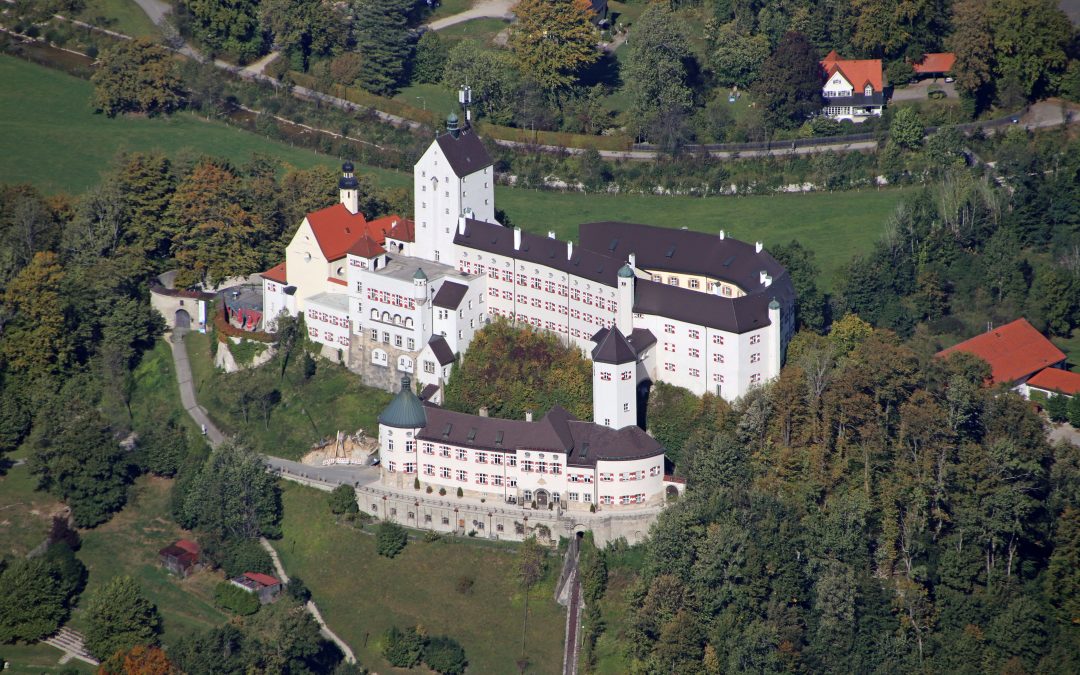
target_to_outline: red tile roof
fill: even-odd
[[[283,262],[260,274],[263,278],[283,284],[287,284],[286,269],[286,263]]]
[[[275,578],[265,574],[253,572],[245,572],[244,576],[249,579],[264,586],[272,586],[281,583]]]
[[[380,242],[388,235],[397,240],[410,242],[414,241],[413,226],[412,222],[396,214],[392,214],[372,221],[368,225],[368,233],[371,238]]]
[[[197,543],[186,539],[182,539],[175,542],[174,546],[182,549],[194,555],[198,555],[200,552],[200,548]]]
[[[308,214],[307,219],[323,254],[327,261],[334,261],[345,256],[350,246],[367,231],[367,221],[362,213],[352,214],[341,202],[332,206]]]
[[[355,255],[366,259],[370,259],[386,253],[385,249],[366,234],[355,242],[348,251],[349,254]]]
[[[414,221],[402,218],[391,224],[391,228],[385,235],[398,241],[415,242],[415,232]]]
[[[333,283],[344,286],[348,286],[347,281],[340,279],[332,277],[327,277],[327,281]]]
[[[921,62],[913,64],[914,71],[919,74],[940,73],[945,73],[951,71],[957,57],[952,53],[930,53],[925,54]]]
[[[1073,396],[1080,394],[1080,374],[1057,368],[1045,368],[1026,382],[1030,386],[1045,390],[1058,392],[1066,395]]]
[[[874,91],[880,93],[883,89],[882,61],[878,59],[864,60],[842,60],[834,49],[821,61],[821,65],[829,78],[838,70],[852,85],[857,93],[861,94],[867,83],[871,84]]]
[[[1066,356],[1025,319],[1021,318],[941,351],[936,356],[944,357],[957,352],[965,352],[978,356],[990,364],[992,371],[992,383],[1011,383],[1065,360]]]

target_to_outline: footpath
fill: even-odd
[[[186,346],[183,340],[184,330],[168,334],[167,339],[170,343],[182,405],[195,422],[205,429],[208,442],[215,447],[221,444],[225,439],[224,435],[209,418],[205,411],[197,402]],[[327,639],[335,643],[342,651],[348,663],[355,663],[356,659],[352,650],[344,641],[328,627],[314,602],[309,599],[306,608],[320,626],[320,633]],[[283,583],[287,583],[289,579],[275,549],[265,538],[260,538],[260,543],[270,554],[279,578]]]

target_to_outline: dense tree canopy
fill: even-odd
[[[821,91],[824,77],[816,51],[804,35],[796,32],[788,32],[763,64],[756,91],[767,122],[773,129],[797,126],[821,110],[823,101]]]
[[[226,443],[213,450],[189,488],[184,498],[182,524],[190,528],[196,528],[222,540],[256,538],[260,536],[274,536],[278,533],[281,514],[280,490],[272,476],[266,471],[263,458],[258,454],[237,443]]]
[[[465,357],[453,369],[446,390],[446,408],[475,414],[480,407],[486,406],[492,416],[510,419],[524,419],[526,411],[534,411],[537,419],[553,406],[559,404],[580,419],[592,419],[591,363],[582,357],[579,350],[563,345],[554,335],[529,328],[516,328],[500,317],[477,332]]]
[[[694,98],[691,82],[694,67],[690,48],[679,21],[665,3],[653,3],[642,14],[635,26],[624,68],[623,75],[631,101],[628,123],[630,129],[637,137],[648,140],[669,134],[682,124],[682,120],[693,104]]]
[[[87,628],[85,635],[85,646],[97,658],[103,660],[119,652],[125,652],[139,645],[146,646],[156,644],[161,627],[161,619],[155,606],[147,600],[138,584],[129,575],[112,578],[90,596],[86,609]]]
[[[86,570],[65,543],[58,543],[51,546],[44,555],[32,558],[21,558],[10,561],[0,560],[0,643],[33,642],[53,634],[64,622],[85,582]]]
[[[593,15],[589,0],[522,0],[515,5],[516,20],[511,29],[509,45],[520,71],[550,93],[555,94],[570,87],[577,79],[577,73],[598,59],[599,53],[596,47],[595,30],[591,22]]]
[[[131,112],[147,113],[151,115],[173,112],[183,106],[185,94],[182,83],[178,75],[173,55],[167,49],[148,40],[141,38],[129,41],[120,41],[101,55],[100,64],[92,78],[95,88],[93,104],[96,109],[112,117],[120,113]]]

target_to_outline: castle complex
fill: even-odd
[[[505,227],[496,221],[493,162],[479,138],[452,115],[445,134],[438,136],[414,167],[414,218],[393,215],[369,221],[358,210],[358,185],[350,162],[343,166],[340,204],[308,214],[287,247],[285,262],[262,274],[266,329],[282,312],[304,315],[310,339],[322,346],[324,356],[344,363],[371,385],[395,391],[403,380],[417,380],[423,391],[418,398],[407,384],[379,419],[384,481],[393,484],[415,481],[518,502],[556,502],[569,508],[625,507],[663,501],[663,449],[639,428],[649,385],[661,381],[732,400],[777,375],[794,326],[794,289],[787,271],[762,247],[716,234],[617,222],[582,223],[577,244]],[[474,332],[498,316],[557,335],[566,344],[578,347],[593,361],[594,421],[578,421],[558,407],[537,420],[510,421],[452,412],[437,407],[456,358],[465,358]]]

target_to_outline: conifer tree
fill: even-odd
[[[363,68],[357,82],[366,90],[379,95],[391,95],[403,82],[406,64],[413,46],[406,22],[411,4],[404,0],[355,0],[353,7],[355,16],[353,26],[356,49],[363,57]]]

